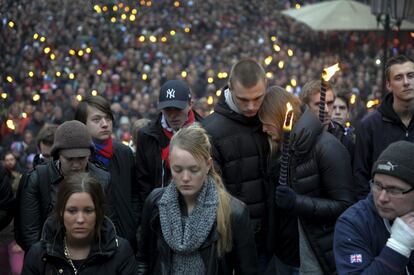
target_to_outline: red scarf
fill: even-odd
[[[163,159],[165,163],[167,168],[169,169],[170,168],[169,159],[169,141],[166,147],[162,148],[162,161]],[[191,124],[194,123],[195,119],[195,117],[194,112],[190,109],[188,113],[188,118],[183,127]],[[163,132],[170,141],[174,133],[163,127]]]
[[[112,139],[110,136],[103,144],[95,143],[96,157],[98,159],[103,162],[107,167],[109,163],[109,162],[113,155],[113,148]]]

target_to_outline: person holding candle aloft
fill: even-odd
[[[323,131],[322,125],[316,116],[314,116],[309,108],[301,108],[301,103],[297,98],[280,87],[273,86],[268,89],[261,108],[258,113],[263,125],[263,131],[267,133],[272,141],[272,148],[270,168],[270,175],[273,179],[273,188],[275,188],[275,210],[274,252],[276,256],[282,263],[291,267],[300,265],[300,272],[306,274],[331,274],[336,271],[332,254],[333,232],[335,221],[344,210],[353,203],[351,165],[349,156],[345,148],[331,135]],[[290,137],[289,150],[290,154],[287,185],[279,185],[278,171],[279,167],[277,163],[281,149],[278,145],[283,142],[283,131],[282,127],[285,117],[287,102],[292,104],[294,114],[293,121],[293,127]],[[288,255],[289,251],[296,251],[296,255]]]

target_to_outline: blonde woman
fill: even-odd
[[[257,274],[258,265],[255,244],[252,231],[249,225],[249,214],[244,204],[227,193],[220,177],[214,170],[211,154],[211,145],[205,130],[195,125],[179,130],[171,139],[169,156],[172,175],[172,181],[167,187],[160,189],[155,189],[146,200],[143,211],[141,239],[139,243],[138,260],[141,266],[141,274],[199,274],[213,275],[218,274]]]

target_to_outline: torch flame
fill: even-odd
[[[15,130],[16,129],[14,123],[14,121],[10,119],[6,121],[6,123],[7,127],[11,130]]]
[[[340,70],[339,65],[339,63],[337,63],[329,67],[324,69],[322,73],[322,77],[324,80],[325,81],[329,81],[334,74],[338,71]]]
[[[286,105],[287,108],[284,122],[283,126],[283,130],[285,131],[289,131],[289,133],[292,129],[293,115],[293,108],[290,102],[289,101]]]

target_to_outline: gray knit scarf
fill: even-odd
[[[192,212],[188,217],[184,217],[180,211],[179,198],[179,193],[173,181],[168,185],[162,197],[159,202],[159,209],[161,228],[165,240],[173,252],[172,267],[172,275],[179,275],[195,274],[202,275],[206,273],[204,264],[198,250],[207,238],[216,220],[216,214],[218,202],[218,194],[213,179],[208,176],[197,198],[196,204]]]

